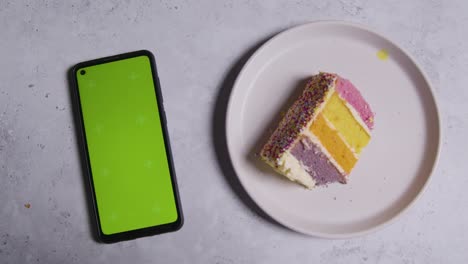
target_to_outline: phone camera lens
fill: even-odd
[[[86,73],[86,71],[85,70],[81,70],[80,73],[81,75],[85,75]]]

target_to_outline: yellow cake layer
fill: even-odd
[[[325,147],[335,161],[342,167],[346,174],[350,173],[357,161],[357,159],[340,136],[339,135],[338,131],[332,128],[328,125],[326,120],[322,113],[320,113],[313,122],[309,128],[310,131],[319,139],[321,144]]]
[[[341,135],[349,146],[358,154],[361,153],[362,149],[368,144],[370,140],[370,136],[367,132],[355,118],[350,110],[346,105],[346,102],[340,98],[336,92],[335,92],[328,101],[325,107],[322,112],[323,116],[328,120]]]

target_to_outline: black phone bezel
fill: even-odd
[[[157,72],[156,64],[154,55],[149,50],[141,50],[92,60],[79,63],[72,67],[69,71],[69,79],[72,91],[72,95],[74,107],[74,114],[75,120],[79,123],[78,135],[82,164],[87,175],[89,192],[91,197],[93,213],[99,240],[105,243],[111,243],[169,232],[177,231],[182,227],[184,222],[180,200],[177,184],[173,160],[167,128],[167,123],[164,109],[162,93],[161,92],[159,78]],[[97,204],[89,156],[83,117],[82,113],[81,102],[78,88],[77,73],[83,68],[136,57],[147,56],[150,62],[154,86],[165,144],[172,185],[178,218],[174,222],[145,228],[108,235],[104,234],[102,231]]]

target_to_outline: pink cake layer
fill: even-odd
[[[362,119],[370,130],[372,130],[374,125],[374,114],[368,104],[364,99],[361,94],[356,88],[349,80],[339,77],[336,84],[336,90],[340,96],[342,98],[346,100],[359,114]]]

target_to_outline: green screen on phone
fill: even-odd
[[[178,218],[178,215],[165,143],[162,124],[157,101],[150,59],[143,55],[81,68],[76,71],[76,77],[88,152],[89,161],[97,208],[102,233],[108,235],[175,222]]]

